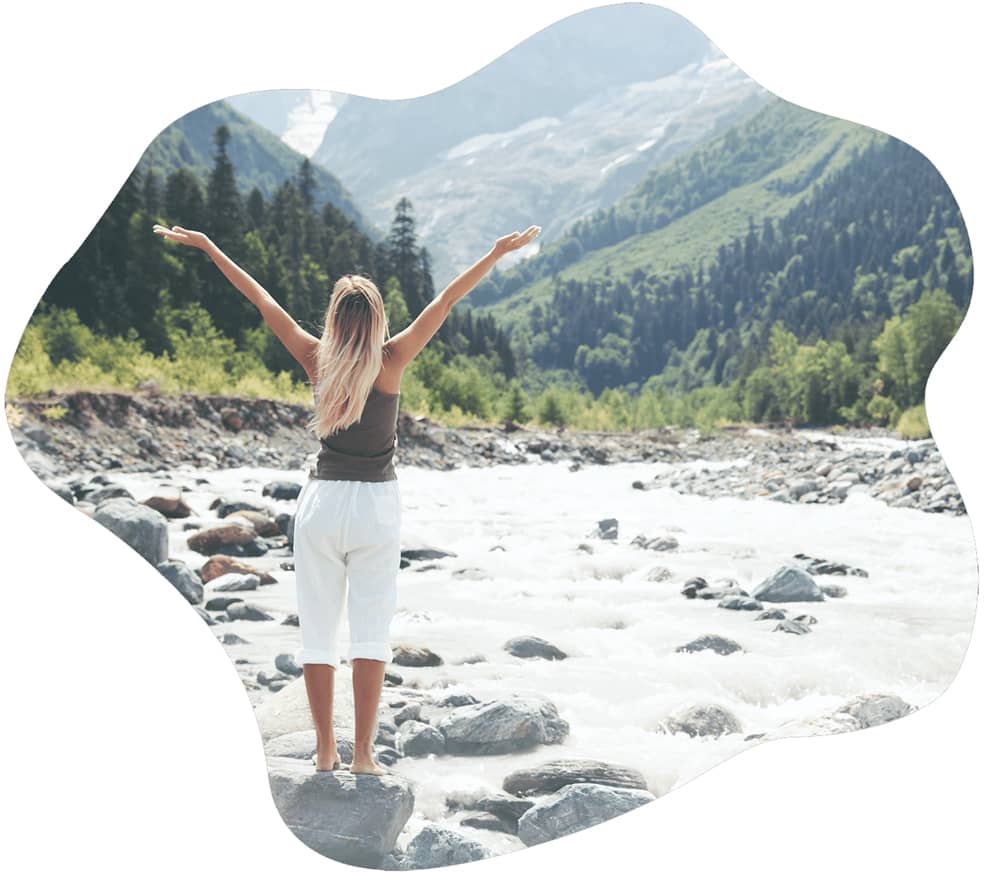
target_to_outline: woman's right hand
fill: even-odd
[[[179,226],[174,226],[170,229],[158,224],[154,224],[153,228],[153,232],[163,237],[195,248],[206,249],[209,242],[208,237],[203,233],[197,231],[189,230]]]
[[[493,253],[497,259],[524,246],[533,240],[541,230],[540,226],[536,225],[532,225],[524,231],[511,233],[497,240],[493,248]]]

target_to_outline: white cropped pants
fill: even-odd
[[[312,663],[339,664],[340,626],[346,600],[350,637],[347,659],[364,658],[391,662],[393,655],[389,637],[390,623],[396,607],[396,581],[400,560],[401,502],[398,479],[379,482],[309,479],[299,493],[294,521],[293,551],[301,645],[295,656],[300,664]]]

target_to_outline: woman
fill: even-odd
[[[529,243],[541,231],[537,224],[498,239],[490,251],[440,292],[406,328],[390,338],[382,297],[370,279],[355,275],[343,275],[333,287],[319,340],[301,328],[264,288],[222,252],[205,234],[178,227],[153,226],[155,234],[205,251],[231,283],[252,302],[310,379],[317,407],[308,427],[322,441],[318,457],[298,498],[293,527],[296,588],[302,645],[296,654],[303,667],[307,694],[318,740],[313,760],[318,772],[341,767],[333,730],[333,678],[337,663],[337,631],[346,598],[348,610],[353,691],[355,700],[355,738],[351,773],[379,775],[386,773],[374,760],[373,740],[386,662],[393,660],[388,631],[396,600],[396,579],[400,556],[400,496],[393,461],[402,372],[437,331],[456,302],[471,291],[501,257]]]

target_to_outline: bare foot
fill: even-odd
[[[341,758],[338,754],[329,761],[326,760],[326,755],[321,759],[318,753],[313,755],[312,759],[317,771],[325,772],[340,768],[342,766],[342,762]],[[321,766],[321,764],[329,764],[329,766]]]
[[[361,760],[355,758],[352,762],[350,772],[354,774],[367,774],[379,776],[386,775],[386,771],[376,764],[373,759]]]

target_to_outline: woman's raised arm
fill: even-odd
[[[271,295],[251,276],[234,262],[203,233],[173,226],[170,230],[158,224],[153,226],[153,231],[168,239],[205,251],[226,277],[258,310],[281,342],[306,372],[311,382],[315,381],[315,370],[314,353],[318,340],[298,325]]]
[[[395,366],[404,368],[427,343],[440,327],[456,302],[469,293],[504,255],[524,246],[536,237],[541,228],[535,224],[524,231],[511,233],[497,240],[490,252],[478,260],[474,265],[457,277],[432,300],[424,308],[411,324],[390,339],[388,343]]]

